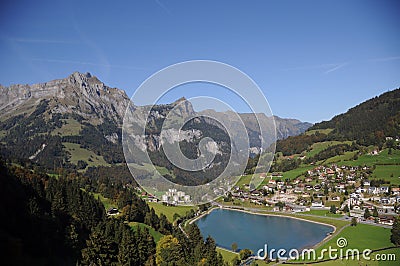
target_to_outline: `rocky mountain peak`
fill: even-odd
[[[1,116],[7,116],[20,111],[18,109],[30,111],[34,110],[41,100],[47,100],[49,103],[49,111],[52,113],[75,113],[80,115],[89,120],[101,122],[105,119],[113,120],[119,123],[122,119],[129,101],[129,98],[123,90],[108,87],[96,77],[88,73],[75,72],[65,78],[31,85],[12,85],[8,87],[0,87],[1,96],[0,99],[0,106]]]
[[[177,107],[179,110],[182,117],[186,117],[191,116],[195,114],[195,112],[193,108],[192,103],[185,98],[186,97],[181,97],[173,103],[172,104],[173,106],[177,106]]]

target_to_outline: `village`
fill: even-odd
[[[299,177],[292,180],[283,180],[283,176],[279,173],[265,174],[261,174],[259,178],[265,178],[261,186],[257,189],[253,189],[248,185],[234,187],[232,191],[228,193],[224,199],[225,203],[230,201],[235,205],[239,205],[242,203],[249,202],[255,205],[264,206],[276,212],[307,212],[311,210],[327,210],[327,212],[341,213],[347,217],[355,217],[360,221],[378,223],[388,225],[392,225],[395,217],[400,211],[400,188],[391,185],[380,179],[370,178],[371,174],[371,167],[343,166],[339,166],[335,164],[327,166],[319,166],[307,171],[303,177]]]

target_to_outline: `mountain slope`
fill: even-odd
[[[324,121],[313,126],[309,130],[326,129],[331,128],[334,130],[329,133],[329,138],[339,140],[345,139],[350,140],[356,140],[361,144],[369,145],[372,144],[377,144],[383,141],[385,137],[399,135],[400,129],[400,88],[392,91],[384,93],[379,96],[366,101],[348,110],[346,113],[336,116],[329,121]]]
[[[0,86],[0,155],[5,158],[14,159],[19,162],[34,163],[54,171],[58,168],[66,168],[80,170],[86,170],[90,167],[107,166],[124,162],[121,128],[126,109],[130,100],[123,90],[108,87],[97,78],[88,73],[84,74],[76,72],[66,78],[33,85],[13,85],[9,87]],[[171,109],[177,112],[177,116],[183,118],[197,115],[202,116],[202,112],[196,113],[190,103],[183,98],[173,103],[153,106],[149,117],[140,123],[146,123],[146,136],[138,139],[138,150],[148,150],[159,165],[170,167],[163,157],[160,139],[161,125]],[[225,155],[230,150],[223,147],[229,146],[224,131],[218,123],[206,118],[202,118],[195,123],[189,123],[181,133],[197,132],[196,138],[192,137],[180,140],[186,156],[195,157],[198,153],[198,141],[201,136],[207,136],[214,139],[218,145],[218,150],[223,153],[216,158],[221,162],[226,160]],[[266,127],[271,128],[274,119],[277,126],[277,138],[282,138],[303,132],[310,124],[291,119],[272,118],[261,115],[261,121]],[[249,114],[238,114],[243,120],[249,133],[250,139],[251,152],[258,153],[260,149],[260,133],[253,115]],[[132,104],[130,108],[138,113],[138,120],[148,107],[144,106],[136,106]],[[227,113],[220,113],[213,111],[217,116],[232,115]],[[273,142],[275,138],[265,139],[268,145]],[[229,127],[235,130],[233,121]],[[175,138],[172,131],[170,137]],[[214,164],[219,166],[219,161]]]
[[[75,72],[66,78],[55,80],[49,82],[31,85],[13,85],[9,87],[0,86],[0,108],[1,114],[0,116],[2,120],[19,114],[30,113],[39,105],[42,100],[48,100],[48,105],[49,115],[58,113],[61,114],[75,114],[81,116],[89,122],[93,124],[100,124],[107,119],[119,123],[122,121],[129,99],[124,91],[114,88],[110,88],[89,73],[84,74]]]
[[[325,121],[316,124],[308,129],[304,134],[277,141],[276,150],[286,155],[299,154],[308,149],[315,143],[326,141],[353,141],[360,145],[366,146],[371,145],[377,145],[381,147],[388,136],[394,138],[400,135],[400,89],[390,91],[366,101],[350,109],[345,113],[336,116],[329,121]]]

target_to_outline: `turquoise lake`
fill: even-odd
[[[211,213],[199,219],[195,222],[198,226],[204,238],[209,235],[214,238],[218,246],[231,250],[232,243],[236,242],[239,249],[249,248],[256,254],[259,249],[264,248],[264,244],[268,244],[268,250],[274,248],[277,250],[281,248],[289,250],[294,248],[300,250],[306,248],[310,248],[324,239],[328,233],[333,232],[333,227],[291,218],[274,216],[257,215],[238,211],[222,209],[212,210]]]

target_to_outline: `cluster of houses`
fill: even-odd
[[[340,206],[337,208],[342,210],[347,206],[351,210],[350,215],[362,218],[366,207],[372,209],[377,208],[380,217],[374,217],[374,221],[385,224],[389,224],[393,222],[393,216],[400,212],[400,208],[396,208],[400,203],[400,188],[376,184],[373,187],[368,179],[373,170],[366,166],[362,167],[352,166],[339,166],[334,163],[329,166],[319,166],[307,171],[303,177],[292,180],[283,180],[283,176],[277,173],[267,175],[263,174],[259,177],[264,178],[262,185],[259,189],[252,190],[247,186],[241,188],[236,186],[231,193],[232,198],[242,201],[249,201],[259,205],[273,206],[273,210],[280,211],[296,212],[305,211],[312,209],[329,209],[331,205]]]
[[[169,189],[166,193],[162,195],[162,197],[161,201],[169,205],[185,204],[190,203],[191,200],[190,195],[186,195],[185,192],[181,191],[177,191],[177,189]]]

